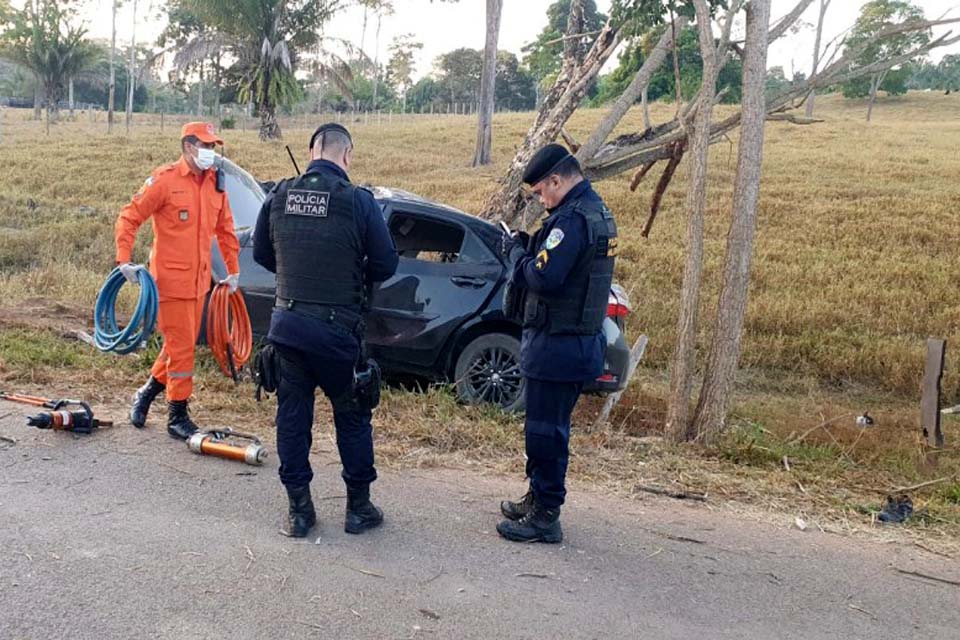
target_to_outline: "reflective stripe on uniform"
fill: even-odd
[[[193,377],[193,370],[188,372],[168,372],[168,377],[173,378],[189,378]]]

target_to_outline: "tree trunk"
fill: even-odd
[[[259,111],[261,122],[259,133],[259,140],[264,141],[277,140],[282,139],[282,133],[276,118],[275,110],[275,106],[266,104],[260,104]]]
[[[368,7],[364,4],[363,13],[362,26],[362,30],[360,42],[359,53],[361,65],[362,70],[362,66],[364,53],[365,36],[367,27],[368,17]]]
[[[75,118],[74,117],[75,106],[74,93],[74,78],[71,76],[68,83],[68,94],[69,114],[71,119]]]
[[[529,129],[521,146],[516,153],[505,176],[500,180],[501,188],[489,198],[482,216],[487,219],[500,219],[509,223],[520,216],[525,223],[529,215],[526,211],[529,205],[533,212],[538,211],[538,205],[525,195],[521,189],[523,173],[527,163],[534,153],[545,144],[555,140],[563,126],[581,102],[589,86],[620,42],[619,33],[608,21],[597,37],[581,64],[572,69],[570,77],[561,76],[544,100],[533,126]]]
[[[762,169],[764,130],[767,113],[764,95],[771,0],[752,0],[748,3],[743,63],[742,125],[734,192],[732,219],[728,235],[723,279],[712,342],[702,389],[694,420],[697,438],[710,441],[716,438],[724,426],[738,364],[743,325],[747,304],[749,279]]]
[[[822,34],[825,14],[830,4],[831,0],[820,0],[820,8],[818,21],[816,31],[815,43],[813,55],[813,63],[810,77],[814,78],[818,72]],[[807,99],[805,114],[806,118],[813,118],[814,114],[814,106],[816,95],[816,91],[814,88],[810,93]]]
[[[199,71],[198,96],[197,107],[197,115],[201,120],[203,116],[203,99],[204,77],[204,63],[202,59],[200,62]]]
[[[214,108],[214,113],[218,118],[220,116],[222,81],[221,54],[218,52],[215,57],[214,64],[215,83]]]
[[[883,71],[873,76],[871,82],[866,121],[871,123],[872,113],[877,97],[879,89],[885,79],[887,72]]]
[[[130,57],[128,73],[128,85],[126,115],[126,130],[129,135],[132,122],[133,106],[135,75],[136,77],[135,60],[136,51],[135,47],[136,41],[135,37],[136,15],[137,0],[133,0],[132,11],[131,39],[130,50]]]
[[[690,171],[686,200],[686,208],[688,213],[686,258],[680,300],[680,307],[677,325],[676,342],[671,368],[670,389],[666,422],[666,435],[672,442],[683,442],[693,438],[692,423],[689,416],[690,398],[696,371],[696,344],[698,329],[698,315],[703,266],[707,176],[713,108],[716,90],[716,80],[719,72],[718,55],[711,27],[710,10],[705,0],[695,0],[700,48],[703,61],[703,76],[693,129],[688,139]],[[678,23],[677,31],[684,27]],[[667,29],[666,34],[671,34],[673,30]]]
[[[481,80],[480,101],[478,112],[478,125],[475,152],[472,164],[474,167],[490,164],[491,160],[492,132],[492,120],[495,102],[496,59],[503,0],[486,0],[486,39]]]
[[[673,30],[666,29],[660,39],[628,86],[616,100],[595,130],[577,153],[577,157],[582,161],[593,157],[619,122],[634,104],[648,86],[653,76],[662,65],[673,46]],[[687,25],[687,18],[679,17],[676,22],[676,31],[678,32]]]
[[[107,117],[108,123],[108,133],[112,133],[114,118],[116,77],[115,68],[116,34],[116,23],[117,5],[120,0],[111,0],[112,8],[112,20],[111,45],[109,59],[110,73],[108,95],[108,113]]]
[[[649,108],[648,95],[648,87],[645,86],[641,94],[641,101],[643,117],[643,122],[644,130],[649,130],[652,126]]]
[[[37,76],[34,92],[34,112],[33,119],[36,121],[40,121],[42,117],[42,90],[40,78]]]
[[[375,39],[374,70],[373,81],[373,93],[372,98],[373,102],[372,109],[378,109],[377,103],[379,83],[379,40],[381,28],[382,14],[378,12],[377,19],[377,25]]]

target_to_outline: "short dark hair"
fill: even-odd
[[[352,138],[347,128],[337,123],[330,122],[322,125],[316,129],[310,139],[309,148],[312,150],[319,138],[321,150],[324,146],[337,147],[345,149],[352,148]]]
[[[198,137],[194,135],[189,135],[181,139],[181,149],[187,143],[195,145],[200,141]]]
[[[571,155],[561,161],[550,171],[550,175],[555,174],[564,179],[583,176],[582,168],[576,157]]]

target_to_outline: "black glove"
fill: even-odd
[[[512,234],[503,233],[501,240],[501,254],[511,260],[515,260],[526,252],[526,248],[529,242],[529,234],[519,231]]]

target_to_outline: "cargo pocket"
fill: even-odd
[[[537,421],[528,421],[525,426],[526,451],[529,458],[552,459],[559,457],[562,452],[562,435],[556,425],[549,423]]]

